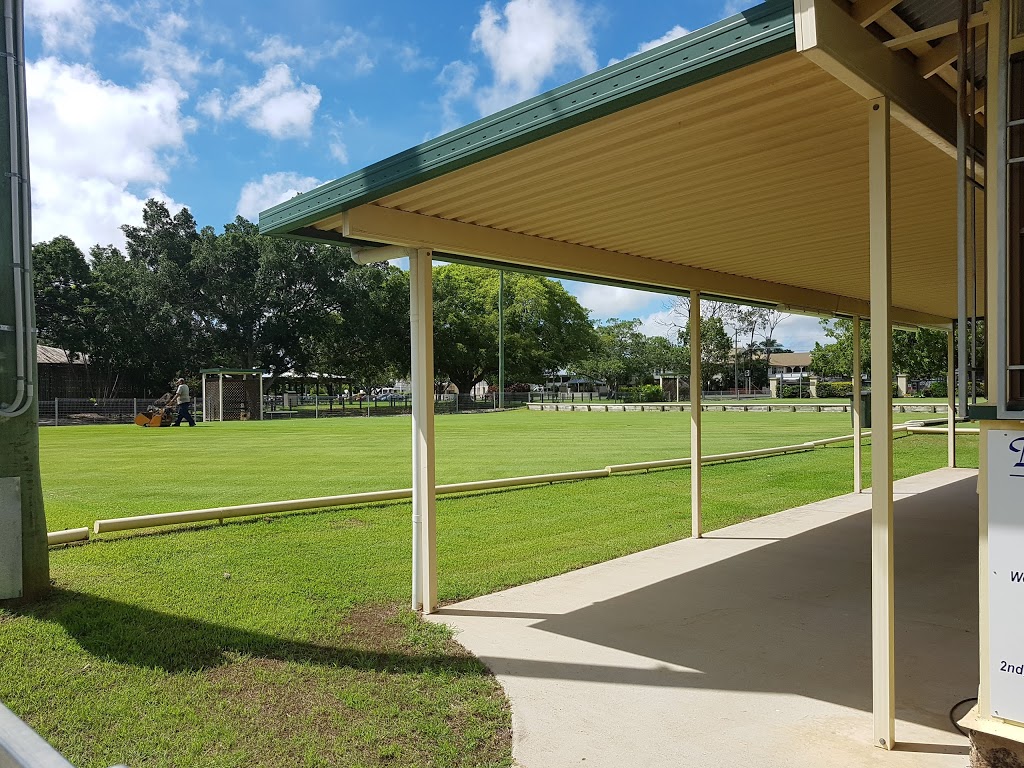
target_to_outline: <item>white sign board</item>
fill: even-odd
[[[987,450],[989,585],[990,690],[992,713],[1001,718],[1024,723],[1024,430],[989,429],[988,433]]]

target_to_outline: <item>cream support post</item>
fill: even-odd
[[[892,425],[891,258],[891,184],[890,101],[886,96],[868,101],[869,157],[869,211],[872,402],[872,501],[871,524],[873,731],[875,745],[888,750],[894,747],[895,715],[894,666],[894,568],[892,535],[893,513]]]
[[[951,329],[947,337],[947,355],[948,359],[947,374],[947,406],[948,440],[947,446],[948,460],[948,467],[956,467],[955,430],[956,423],[955,400],[955,356],[954,333]]]
[[[432,250],[420,249],[410,259],[410,314],[411,324],[413,412],[412,417],[412,522],[413,540],[412,607],[431,614],[437,607],[435,456],[434,423],[433,324],[432,309]]]
[[[862,364],[861,357],[861,344],[860,315],[853,315],[852,384],[852,402],[851,406],[853,426],[853,481],[854,493],[862,493],[862,409],[861,392],[862,388],[861,373]]]
[[[690,296],[689,318],[690,330],[690,409],[691,419],[690,442],[691,472],[691,518],[693,538],[700,538],[702,534],[701,473],[701,400],[702,378],[701,366],[700,295],[698,291],[691,289]]]

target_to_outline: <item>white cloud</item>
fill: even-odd
[[[264,38],[257,50],[249,51],[245,54],[247,58],[268,68],[278,64],[292,62],[298,67],[314,67],[324,60],[341,58],[358,74],[364,74],[372,71],[376,63],[371,54],[371,41],[366,35],[350,27],[346,27],[339,32],[331,35],[330,41],[313,47],[291,42],[284,37],[276,34]]]
[[[264,39],[259,50],[245,53],[248,59],[267,66],[291,60],[304,58],[310,54],[304,46],[290,43],[279,35],[273,35]]]
[[[193,82],[198,74],[208,71],[216,72],[223,66],[221,61],[211,65],[204,64],[202,54],[189,48],[180,41],[180,35],[188,29],[189,23],[182,15],[170,13],[146,23],[143,28],[147,44],[130,52],[128,57],[139,62],[146,73],[154,78],[169,78],[184,82]]]
[[[476,103],[481,114],[489,114],[537,94],[545,80],[562,67],[586,73],[597,69],[597,60],[592,44],[593,20],[575,0],[510,0],[500,12],[488,1],[480,11],[480,19],[472,34],[473,42],[488,60],[494,75],[494,82],[476,94]]]
[[[431,58],[423,56],[419,49],[415,46],[408,44],[398,45],[396,53],[396,58],[402,70],[407,73],[425,69],[429,69],[435,66],[435,60]]]
[[[582,305],[590,311],[595,318],[612,318],[629,319],[635,317],[637,312],[649,307],[654,302],[665,298],[650,292],[597,284],[567,281],[565,285],[567,290],[574,294]]]
[[[241,118],[250,128],[266,133],[276,139],[293,138],[304,138],[310,135],[314,117],[321,101],[321,94],[316,86],[296,81],[286,63],[271,66],[257,85],[240,87],[230,98],[225,99],[218,89],[203,96],[198,103],[199,111],[217,120],[228,118]]]
[[[791,315],[790,317],[782,321],[775,331],[775,337],[784,347],[799,352],[809,351],[813,348],[816,341],[826,343],[827,339],[821,327],[819,318],[805,315]]]
[[[260,212],[320,185],[321,181],[313,177],[306,177],[294,172],[278,172],[264,175],[260,180],[247,182],[242,188],[236,208],[237,214],[255,221]]]
[[[632,52],[624,58],[628,58],[639,54],[669,42],[690,33],[690,30],[679,25],[675,26],[659,38],[642,43]],[[614,58],[608,61],[608,65],[610,66],[623,60]]]
[[[181,114],[181,105],[188,95],[177,83],[162,78],[130,88],[103,79],[89,66],[67,64],[51,57],[28,64],[27,80],[31,144],[34,239],[38,241],[66,233],[84,250],[96,243],[124,244],[119,225],[139,222],[145,198],[151,196],[171,200],[162,190],[177,156],[185,147],[187,133],[194,129],[194,122]]]
[[[337,134],[329,144],[329,152],[333,158],[343,165],[348,165],[349,159],[346,145],[341,139],[340,134]]]
[[[680,318],[672,308],[666,308],[641,318],[640,331],[649,336],[662,336],[676,342],[678,338]]]
[[[440,104],[442,112],[442,132],[453,130],[461,124],[461,120],[456,109],[456,103],[471,95],[476,81],[477,69],[475,65],[458,60],[448,63],[440,72],[436,80],[443,88]]]
[[[32,0],[24,5],[27,25],[31,28],[37,28],[43,39],[44,49],[48,52],[71,50],[90,53],[96,25],[96,15],[101,9],[103,5],[85,0]]]
[[[762,0],[727,0],[723,7],[722,13],[722,17],[725,18],[735,15],[751,8],[758,4]]]

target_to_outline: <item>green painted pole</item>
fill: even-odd
[[[504,271],[499,271],[498,318],[499,358],[498,393],[498,408],[504,408],[505,374],[504,331]]]
[[[49,570],[46,528],[39,469],[38,406],[35,394],[36,362],[35,319],[31,273],[29,177],[24,72],[23,9],[21,0],[5,3],[3,42],[5,55],[0,84],[0,188],[0,252],[0,447],[0,479],[20,479],[20,513],[22,564],[20,589],[8,590],[0,604],[27,602],[42,598],[49,591]],[[9,532],[0,530],[0,538]]]

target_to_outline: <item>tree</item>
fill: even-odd
[[[892,333],[892,356],[894,373],[902,373],[915,380],[945,378],[948,363],[947,352],[947,333],[941,330],[922,328],[915,331],[894,329]],[[853,322],[847,319],[821,320],[823,332],[834,341],[824,345],[817,343],[811,354],[811,368],[818,374],[828,377],[852,376]],[[862,322],[861,327],[862,372],[870,374],[870,325]]]
[[[558,370],[587,355],[594,344],[594,335],[587,311],[555,280],[517,273],[505,273],[505,366],[507,381],[528,381],[540,379],[548,372]],[[498,371],[498,271],[463,265],[451,264],[434,268],[434,348],[436,375],[450,381],[464,394],[479,382],[494,379]]]
[[[593,379],[603,381],[614,391],[624,386],[643,383],[649,380],[655,368],[672,366],[657,364],[667,362],[664,348],[639,331],[641,324],[639,319],[625,320],[611,319],[596,326],[596,341],[589,356],[577,362],[571,369],[573,373]]]
[[[85,352],[91,345],[92,276],[84,254],[69,237],[61,235],[48,242],[37,243],[32,249],[37,326],[40,339],[65,351],[71,360]]]
[[[267,237],[259,234],[257,225],[238,216],[219,236],[212,227],[204,227],[194,248],[192,261],[188,268],[196,276],[200,290],[198,302],[209,324],[212,337],[211,361],[221,365],[268,369],[275,377],[296,369],[307,371],[314,367],[323,354],[315,341],[334,330],[333,315],[348,310],[343,287],[344,274],[356,268],[346,249],[333,246]]]
[[[372,386],[407,375],[410,366],[409,283],[407,272],[387,263],[354,266],[343,272],[339,279],[339,301],[318,334],[306,339],[308,352],[305,356],[314,371],[327,371],[343,373],[351,379]]]
[[[710,317],[706,318],[702,316],[700,322],[701,344],[701,385],[704,392],[715,389],[716,382],[720,389],[724,382],[732,379],[734,366],[731,354],[733,349],[733,339],[726,331],[723,319],[719,317]],[[680,339],[685,347],[684,358],[688,367],[691,352],[690,345],[690,331],[688,327],[680,331]]]

